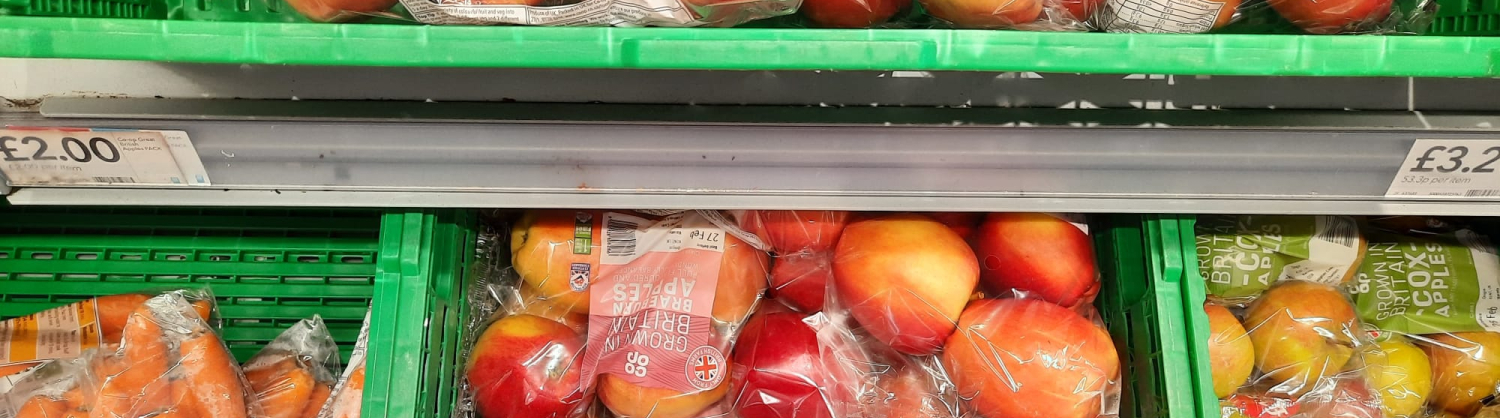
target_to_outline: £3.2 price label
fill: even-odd
[[[209,185],[203,166],[185,133],[178,131],[63,129],[44,128],[13,128],[0,130],[0,171],[13,186],[114,184],[175,185]]]
[[[1420,139],[1415,142],[1388,189],[1386,196],[1391,197],[1487,198],[1500,198],[1500,150],[1500,140],[1444,140]]]

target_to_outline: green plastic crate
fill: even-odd
[[[1183,302],[1189,326],[1182,334],[1189,337],[1187,342],[1191,361],[1191,392],[1185,392],[1195,396],[1199,407],[1199,416],[1203,418],[1220,418],[1222,414],[1217,397],[1214,392],[1208,349],[1208,342],[1210,335],[1207,315],[1203,308],[1207,293],[1206,285],[1198,268],[1195,226],[1196,220],[1195,215],[1158,215],[1160,235],[1176,235],[1175,240],[1180,243],[1179,250],[1184,272],[1181,287],[1184,297]]]
[[[178,287],[207,287],[215,294],[224,320],[223,337],[239,360],[245,360],[296,320],[316,314],[323,316],[347,357],[369,306],[373,305],[364,405],[367,416],[410,417],[418,410],[437,410],[439,389],[453,385],[447,359],[432,353],[457,334],[455,327],[427,327],[428,322],[439,323],[456,295],[452,288],[473,257],[473,217],[465,212],[441,211],[279,210],[241,209],[143,209],[0,207],[0,318],[14,317],[100,295]]]
[[[1458,35],[1487,36],[1500,35],[1500,3],[1495,0],[1437,0],[1436,16],[1428,33],[1440,35]]]
[[[1207,376],[1206,364],[1196,364],[1191,356],[1196,335],[1206,335],[1206,327],[1189,326],[1193,317],[1186,315],[1185,307],[1202,305],[1202,290],[1195,297],[1188,289],[1184,245],[1191,245],[1191,241],[1181,241],[1181,226],[1175,218],[1137,215],[1113,215],[1107,217],[1094,239],[1103,285],[1096,304],[1120,352],[1124,382],[1120,415],[1124,418],[1173,418],[1218,417],[1216,408],[1211,415],[1202,396],[1199,376]],[[1210,384],[1208,394],[1213,397]]]

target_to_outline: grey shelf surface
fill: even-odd
[[[188,131],[215,185],[212,189],[49,188],[16,187],[6,199],[15,204],[459,207],[813,208],[884,210],[1001,210],[1109,212],[1425,214],[1500,215],[1500,200],[1454,202],[1386,199],[1383,194],[1415,138],[1500,139],[1500,115],[1322,111],[1190,111],[955,108],[710,106],[107,99],[69,99],[44,102],[41,113],[0,120],[8,125],[176,129]]]

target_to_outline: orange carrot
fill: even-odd
[[[315,383],[314,390],[305,408],[300,415],[300,418],[317,418],[319,413],[331,394],[331,387],[322,383]]]
[[[191,303],[194,309],[198,314],[207,324],[211,319],[212,310],[213,306],[211,302],[207,300],[198,300]]]
[[[262,389],[273,383],[275,379],[279,378],[291,370],[300,368],[296,358],[290,355],[286,355],[279,360],[269,364],[261,363],[254,367],[245,368],[245,376],[252,388],[257,393],[262,392]]]
[[[65,401],[58,399],[54,399],[44,396],[34,396],[26,401],[17,411],[16,418],[61,418],[69,409]]]
[[[63,414],[62,418],[89,418],[89,412],[83,409],[75,408],[67,411]]]
[[[92,418],[132,418],[157,411],[169,405],[170,389],[166,375],[168,368],[168,348],[162,331],[149,310],[144,305],[129,317],[122,336],[122,370],[104,379],[94,406],[90,414]]]
[[[97,313],[102,337],[106,343],[117,343],[121,341],[123,331],[130,316],[148,300],[151,296],[140,294],[122,294],[98,297],[94,300],[97,307]]]
[[[300,368],[293,368],[272,379],[251,383],[267,418],[299,418],[308,403],[317,384],[311,374]]]
[[[62,400],[68,404],[70,408],[77,409],[89,406],[92,404],[92,400],[88,399],[84,393],[81,385],[77,385],[67,391],[62,396]]]
[[[202,417],[223,418],[246,418],[248,410],[238,365],[229,354],[217,336],[211,332],[203,332],[182,342],[180,346],[182,380],[190,385],[193,396],[197,402]]]

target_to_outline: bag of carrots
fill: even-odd
[[[172,290],[167,292],[122,294],[97,297],[0,322],[0,392],[9,386],[6,377],[14,376],[54,359],[77,358],[90,349],[101,348],[111,351],[120,344],[128,318],[154,296],[166,293],[176,293],[191,303],[201,317],[208,321],[214,318],[212,297],[206,290]]]
[[[339,367],[338,347],[321,317],[314,314],[312,318],[301,320],[285,331],[244,364],[244,373],[267,418],[316,418],[329,397],[336,380],[335,374]]]
[[[370,322],[370,315],[368,311],[350,359],[350,366],[344,373],[338,384],[334,388],[332,396],[324,406],[318,417],[323,418],[359,418],[361,414],[365,376],[366,355]]]
[[[86,352],[77,360],[52,362],[25,377],[6,397],[15,418],[49,418],[67,416],[98,418],[264,418],[252,396],[237,364],[220,338],[203,318],[196,307],[179,291],[149,298],[125,317],[117,349],[96,349]],[[26,384],[38,380],[44,384]]]

